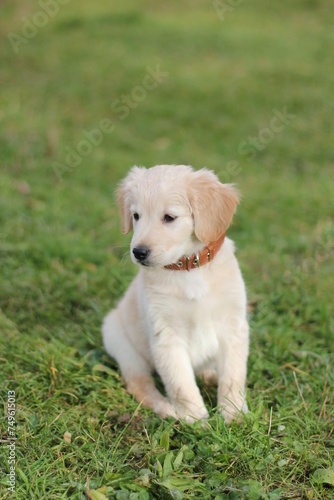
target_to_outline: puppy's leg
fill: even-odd
[[[245,387],[247,364],[249,337],[249,330],[247,321],[238,319],[229,322],[229,326],[228,330],[220,341],[220,347],[217,361],[218,377],[218,403],[221,412],[225,419],[226,423],[230,423],[234,418],[240,423],[243,418],[242,413],[247,413],[248,410],[245,398]]]
[[[176,414],[172,406],[166,398],[156,388],[150,372],[150,367],[148,363],[132,344],[128,338],[117,315],[117,311],[112,311],[105,319],[104,324],[102,329],[105,349],[118,363],[128,391],[137,401],[152,409],[156,413],[164,418],[169,416],[176,418]]]
[[[155,386],[152,376],[148,373],[128,373],[121,370],[126,383],[127,390],[137,401],[142,403],[149,408],[150,408],[157,414],[163,418],[170,417],[177,418],[177,415],[174,409],[167,399],[161,394]]]
[[[196,383],[195,376],[188,353],[184,344],[174,332],[166,328],[156,336],[153,346],[153,354],[156,368],[160,375],[166,389],[169,398],[176,410],[178,417],[184,419],[190,423],[200,419],[207,419],[209,415],[206,409],[198,387]]]

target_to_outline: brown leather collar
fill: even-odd
[[[174,270],[185,270],[189,271],[192,269],[201,267],[212,260],[221,248],[225,238],[225,232],[217,241],[208,243],[204,248],[204,249],[190,256],[184,256],[180,258],[178,262],[168,265],[164,266],[165,269]]]

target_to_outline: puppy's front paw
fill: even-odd
[[[154,412],[163,418],[171,417],[172,418],[178,419],[178,416],[173,406],[169,403],[167,399],[164,401],[159,401],[154,407]]]
[[[195,422],[200,420],[205,421],[209,418],[209,414],[206,408],[204,406],[202,407],[192,408],[176,407],[176,409],[177,415],[179,419],[191,424]]]
[[[234,402],[229,400],[225,400],[219,407],[219,411],[224,418],[227,425],[234,421],[240,425],[244,420],[244,415],[247,414],[248,410],[247,404],[245,400],[241,400]]]

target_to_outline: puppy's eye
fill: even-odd
[[[139,220],[139,214],[138,213],[134,213],[133,216],[134,220],[137,221]]]
[[[163,220],[164,222],[169,223],[173,222],[173,221],[177,218],[169,215],[170,214],[165,214]]]

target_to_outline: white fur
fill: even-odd
[[[181,256],[201,250],[208,242],[205,238],[218,238],[229,226],[238,202],[238,196],[233,186],[221,184],[213,173],[205,169],[196,172],[186,166],[162,165],[149,169],[134,167],[120,186],[118,193],[124,232],[134,229],[130,251],[132,260],[137,263],[132,249],[144,245],[152,251],[117,307],[106,316],[103,326],[104,345],[108,353],[117,360],[129,391],[137,399],[161,415],[185,419],[190,422],[209,417],[195,379],[195,374],[217,379],[219,409],[227,422],[246,414],[245,385],[249,335],[246,314],[246,296],[244,284],[234,252],[233,242],[226,237],[222,248],[211,262],[190,272],[167,270],[164,266],[178,261]],[[165,386],[167,397],[162,396],[155,386],[151,374],[154,369],[158,372]],[[172,222],[164,222],[165,213],[177,218]],[[139,220],[135,221],[132,214],[139,214]]]

